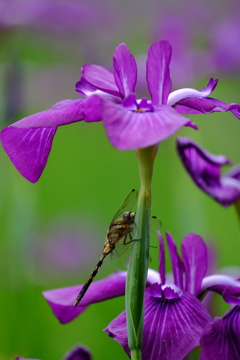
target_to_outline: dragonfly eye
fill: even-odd
[[[134,221],[135,217],[135,213],[133,212],[129,212],[131,211],[128,212],[124,212],[123,215],[123,220],[129,220]]]
[[[130,215],[129,216],[130,220],[133,220],[134,222],[135,218],[135,214],[136,213],[132,212],[128,214]]]
[[[128,220],[130,217],[131,212],[125,211],[127,212],[124,212],[122,216],[123,216],[123,220]]]

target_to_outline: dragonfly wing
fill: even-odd
[[[126,268],[128,263],[131,249],[132,243],[124,244],[123,241],[123,239],[116,244],[114,251],[113,250],[110,256],[111,258],[111,262],[112,262],[124,268]]]
[[[161,228],[162,227],[162,223],[156,216],[152,216],[150,220],[150,234],[153,235],[157,233]]]
[[[137,190],[133,189],[129,194],[113,218],[110,225],[116,221],[119,217],[121,217],[124,212],[127,211],[131,212],[136,202],[138,197],[138,193]]]

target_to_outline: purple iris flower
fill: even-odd
[[[240,119],[240,106],[235,104],[227,104],[218,100],[208,97],[217,86],[217,79],[210,79],[206,87],[200,90],[188,88],[171,92],[172,85],[170,75],[170,65],[172,49],[170,44],[166,41],[160,41],[152,44],[149,50],[146,66],[146,78],[151,99],[138,99],[134,93],[137,79],[137,68],[135,59],[125,44],[120,44],[116,49],[113,56],[114,72],[97,65],[83,65],[82,70],[82,77],[76,85],[76,91],[85,96],[85,98],[70,100],[64,100],[56,104],[50,109],[27,117],[2,130],[1,135],[2,146],[19,172],[27,179],[32,182],[36,182],[45,168],[55,134],[58,126],[64,125],[84,120],[88,122],[102,121],[109,139],[113,146],[121,150],[133,150],[157,144],[172,135],[184,125],[196,127],[191,121],[180,114],[210,113],[218,111],[230,111]]]
[[[64,358],[64,360],[91,360],[92,358],[88,350],[85,348],[79,345],[80,346],[77,346],[67,354],[66,355]],[[20,357],[16,357],[16,360],[38,360],[36,359],[29,359]]]
[[[165,266],[164,245],[162,237],[159,233],[160,251],[159,261],[160,259],[159,273],[153,270],[149,270],[147,280],[145,299],[145,312],[142,355],[144,359],[155,359],[180,360],[195,347],[199,345],[201,337],[207,325],[212,324],[212,319],[206,308],[198,299],[204,292],[209,290],[219,293],[228,304],[235,305],[240,304],[240,282],[229,276],[223,275],[215,275],[205,276],[207,271],[207,247],[201,237],[193,233],[186,235],[182,242],[182,260],[178,254],[175,243],[171,235],[167,232],[167,241],[170,253],[173,271],[172,275],[165,274]],[[125,292],[126,272],[118,272],[104,279],[94,282],[85,295],[78,307],[73,306],[76,297],[82,286],[77,286],[53,290],[45,291],[43,295],[51,307],[54,314],[63,324],[72,320],[81,313],[91,304],[109,299],[118,296],[122,296]],[[126,315],[125,310],[107,326],[105,331],[122,345],[125,350],[129,355],[126,324]]]
[[[201,189],[222,205],[226,207],[236,202],[240,197],[240,163],[223,174],[221,174],[221,167],[224,165],[231,164],[231,161],[223,155],[213,155],[204,149],[191,139],[187,138],[177,138],[177,149],[181,160],[187,171],[199,188]]]
[[[161,282],[153,284],[146,293],[145,298],[145,307],[143,341],[142,353],[143,359],[181,360],[193,349],[200,344],[200,340],[204,343],[205,339],[203,335],[207,326],[211,327],[212,323],[211,316],[203,305],[198,299],[205,290],[209,290],[214,291],[222,295],[225,301],[230,304],[240,304],[240,283],[229,276],[219,275],[215,275],[204,277],[207,270],[207,248],[201,237],[193,233],[186,235],[182,242],[182,260],[177,252],[175,242],[169,233],[167,233],[167,239],[173,270],[173,279],[166,280],[164,254],[164,247],[161,235],[159,235],[160,245],[160,265],[159,270]],[[127,354],[129,354],[127,338],[126,319],[125,311],[110,323],[105,331],[122,345]],[[234,336],[230,342],[237,346],[239,332],[233,330]],[[229,337],[221,340],[227,348],[230,344]],[[211,359],[203,355],[202,360]]]

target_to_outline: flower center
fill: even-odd
[[[140,113],[146,112],[148,110],[140,109],[136,109],[135,112]]]

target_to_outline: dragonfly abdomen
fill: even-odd
[[[77,306],[83,297],[94,278],[97,274],[98,271],[101,266],[106,255],[105,256],[101,258],[95,267],[92,273],[87,281],[83,286],[75,301],[74,306]]]

